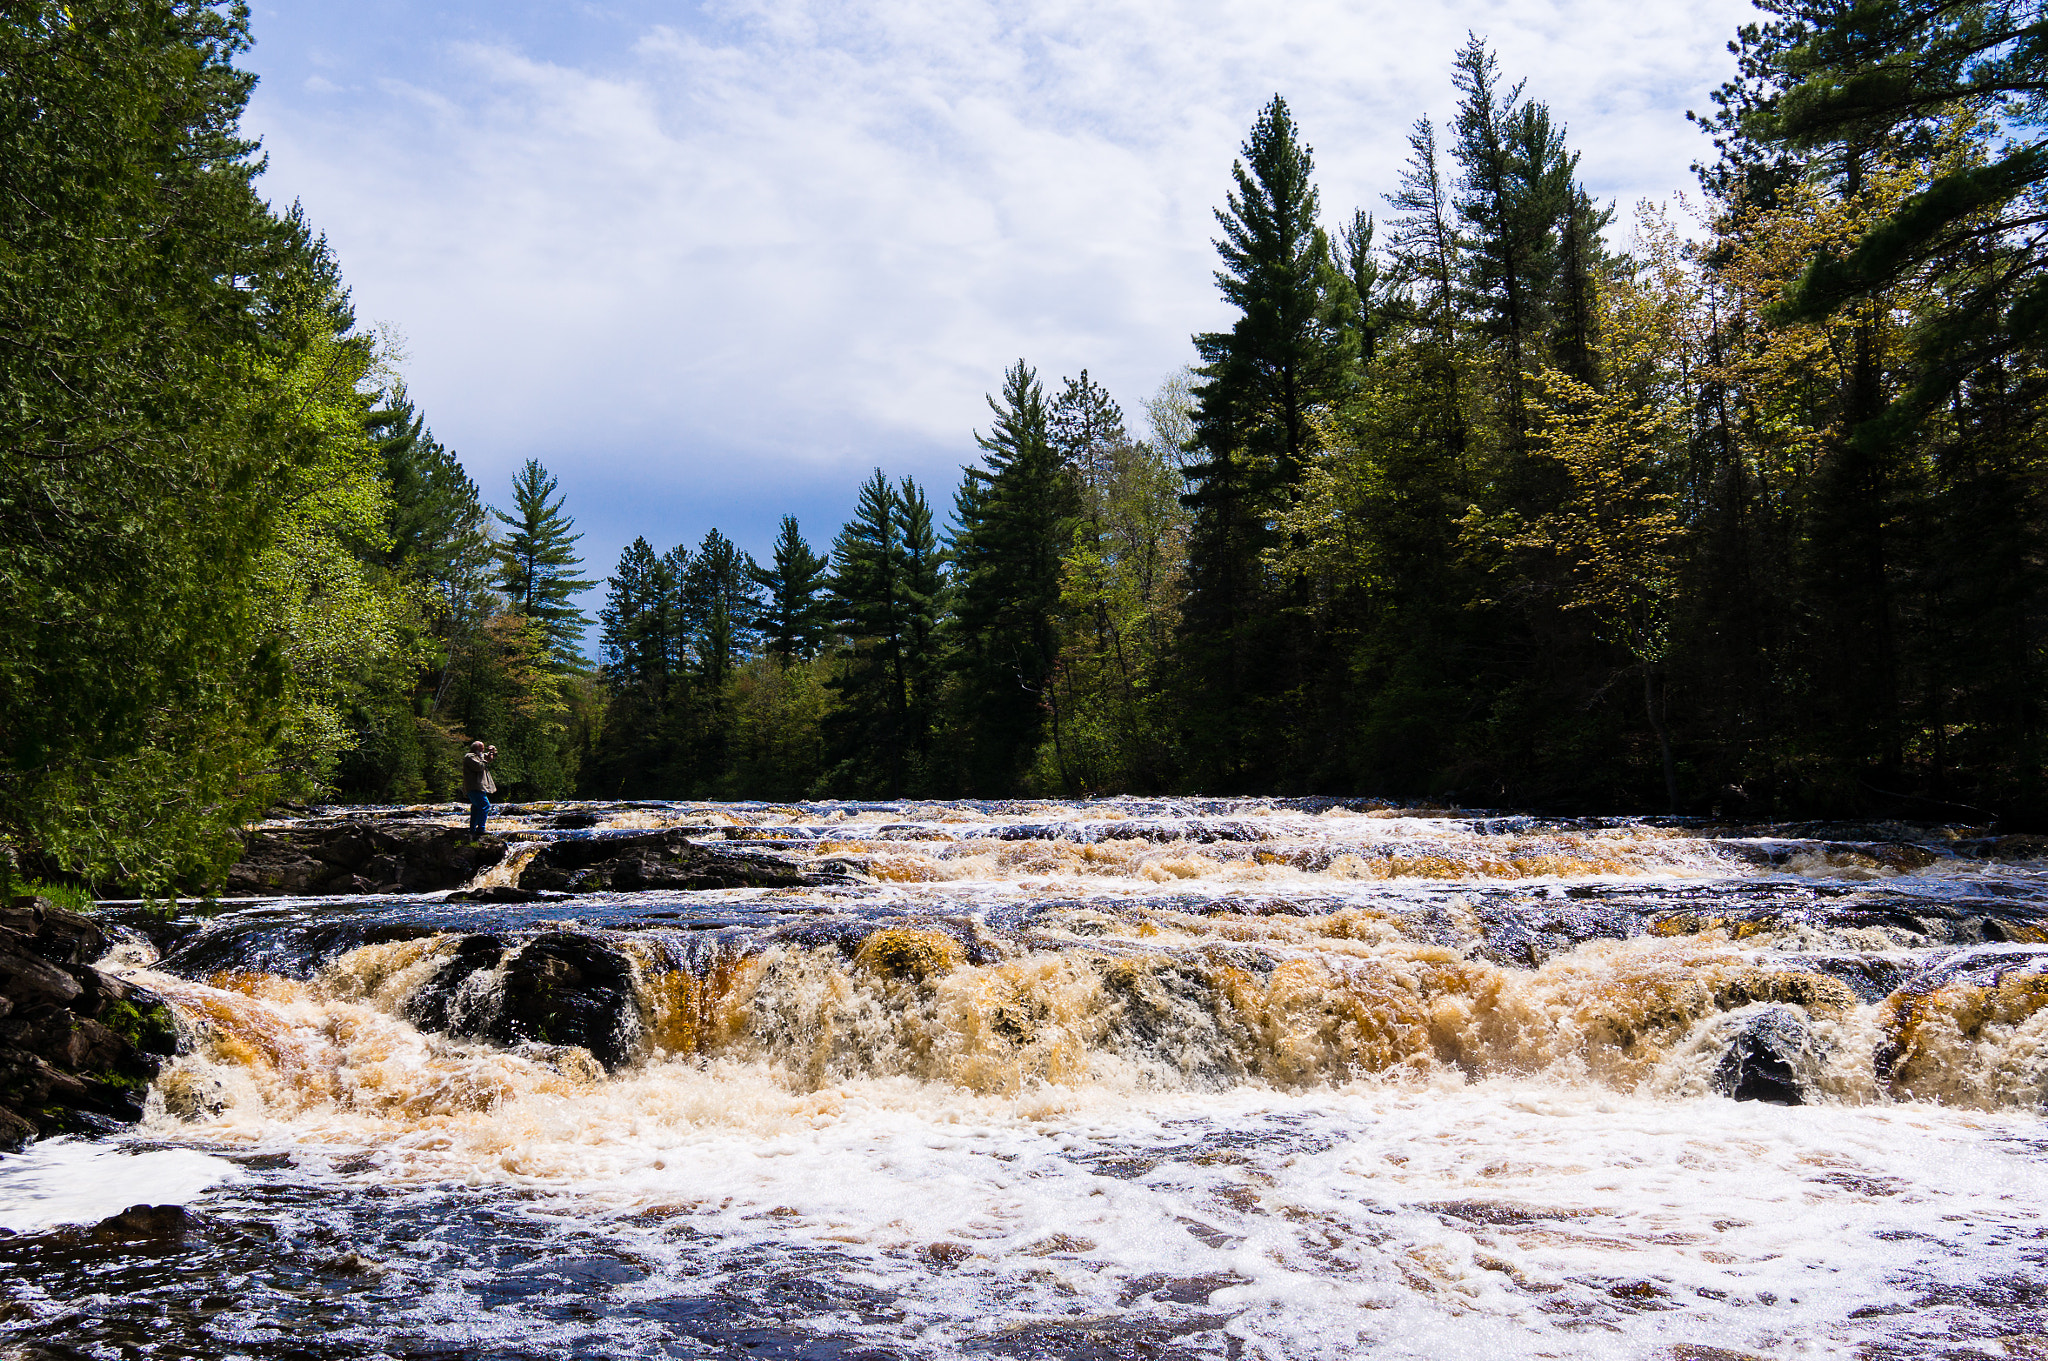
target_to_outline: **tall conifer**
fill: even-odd
[[[879,467],[860,488],[854,515],[834,543],[832,588],[839,625],[850,645],[843,670],[830,682],[843,703],[829,723],[834,768],[833,783],[846,792],[900,794],[904,786],[910,714],[907,646],[911,629],[902,518],[896,490]]]
[[[574,519],[563,513],[564,497],[557,494],[558,480],[536,460],[528,459],[513,481],[513,512],[494,511],[496,518],[510,530],[500,544],[501,585],[513,608],[541,629],[549,651],[559,664],[579,660],[586,615],[571,603],[576,594],[594,584],[576,575],[582,561],[574,546],[582,536],[573,532]]]
[[[683,621],[701,678],[714,689],[723,685],[737,664],[751,649],[757,630],[761,603],[757,564],[714,527],[707,532],[681,581]]]
[[[827,583],[828,559],[815,553],[802,535],[796,518],[785,514],[781,520],[770,567],[756,569],[755,579],[764,589],[767,597],[761,617],[762,634],[768,651],[781,662],[809,660],[822,646],[830,614],[823,598]]]
[[[1076,481],[1054,444],[1043,390],[1034,371],[1021,359],[1005,373],[1001,396],[986,398],[995,418],[989,434],[975,436],[984,454],[981,468],[969,468],[956,498],[952,554],[958,577],[956,667],[962,675],[967,703],[960,720],[968,738],[970,778],[975,787],[993,793],[1014,788],[1035,754],[1049,699],[1047,684],[1059,652],[1058,622],[1062,555],[1070,543],[1078,505]]]
[[[905,746],[913,763],[911,774],[921,788],[927,783],[934,727],[941,669],[940,624],[947,607],[946,555],[938,539],[934,517],[927,497],[913,479],[905,476],[896,487],[895,511],[902,554],[903,643],[905,700]]]
[[[1259,115],[1232,171],[1234,186],[1216,217],[1223,234],[1215,243],[1223,265],[1214,278],[1238,316],[1229,331],[1193,337],[1201,360],[1194,431],[1201,458],[1186,468],[1193,525],[1185,631],[1191,717],[1199,727],[1194,746],[1205,755],[1206,781],[1231,787],[1268,782],[1287,753],[1255,719],[1301,683],[1304,659],[1263,566],[1263,554],[1278,543],[1273,525],[1297,496],[1312,441],[1311,414],[1339,396],[1354,367],[1325,291],[1333,273],[1328,238],[1318,226],[1311,150],[1301,142],[1284,99],[1276,95]]]

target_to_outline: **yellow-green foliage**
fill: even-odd
[[[1509,523],[1505,546],[1532,555],[1560,580],[1566,608],[1590,611],[1602,633],[1642,661],[1660,661],[1668,648],[1670,608],[1676,595],[1682,523],[1665,465],[1680,454],[1697,383],[1692,362],[1706,328],[1701,285],[1667,219],[1646,204],[1639,209],[1637,272],[1599,287],[1601,339],[1595,346],[1608,381],[1598,388],[1551,367],[1538,375],[1536,405],[1544,420],[1535,437],[1537,448],[1564,467],[1572,493],[1556,510],[1526,525]]]
[[[344,723],[345,704],[415,646],[418,603],[407,583],[367,566],[365,556],[388,546],[389,489],[365,426],[376,355],[362,337],[338,335],[317,311],[299,329],[302,344],[287,360],[271,362],[266,373],[290,438],[305,453],[281,489],[274,538],[257,565],[256,597],[264,625],[280,645],[288,670],[287,699],[277,741],[278,763],[303,790],[311,790],[352,739]]]

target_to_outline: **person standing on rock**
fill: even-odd
[[[464,787],[470,806],[469,831],[474,837],[483,834],[491,808],[490,794],[496,791],[495,781],[489,768],[496,756],[496,748],[478,740],[472,742],[462,761]]]

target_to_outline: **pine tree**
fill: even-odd
[[[667,563],[656,555],[644,537],[638,537],[622,554],[616,572],[607,582],[607,598],[599,614],[600,632],[599,662],[615,694],[632,690],[657,706],[668,691],[675,645],[672,638],[677,626],[677,591]]]
[[[1085,488],[1101,484],[1109,475],[1118,445],[1128,440],[1121,408],[1099,384],[1095,384],[1084,368],[1079,377],[1064,380],[1062,391],[1048,409],[1047,428],[1055,459],[1071,473],[1086,502]]]
[[[658,580],[668,593],[669,625],[665,633],[667,674],[679,684],[685,682],[694,670],[695,656],[692,645],[692,633],[687,617],[687,606],[683,595],[685,583],[690,580],[695,560],[687,546],[679,544],[662,555],[659,561],[660,573]]]
[[[911,622],[907,597],[906,558],[897,493],[879,467],[860,489],[854,515],[834,542],[832,599],[849,648],[844,667],[831,683],[843,703],[828,725],[834,771],[830,779],[835,787],[857,793],[882,792],[894,798],[904,787],[909,742],[910,696],[907,656]]]
[[[1035,755],[1050,699],[1048,684],[1058,653],[1061,557],[1070,543],[1077,509],[1076,478],[1053,443],[1048,407],[1035,372],[1021,359],[1005,375],[1001,396],[986,398],[995,418],[989,434],[975,436],[984,453],[981,468],[969,468],[956,495],[952,555],[958,579],[955,667],[961,677],[969,779],[976,791],[998,797],[1015,793]]]
[[[896,488],[895,512],[902,555],[903,645],[905,698],[905,746],[913,763],[912,775],[921,787],[928,785],[931,750],[941,677],[940,625],[947,605],[946,555],[939,542],[930,503],[914,480],[905,476]]]
[[[1379,339],[1388,326],[1386,299],[1374,245],[1376,224],[1370,212],[1355,210],[1352,220],[1343,227],[1333,247],[1331,261],[1336,277],[1325,287],[1332,304],[1332,328],[1345,336],[1345,347],[1360,367],[1370,365],[1377,353]]]
[[[770,568],[758,570],[755,579],[768,595],[762,616],[762,632],[768,651],[783,664],[811,659],[822,648],[829,623],[829,608],[825,600],[829,560],[813,552],[793,516],[782,516]]]
[[[384,564],[428,589],[428,622],[439,656],[433,672],[429,712],[439,705],[451,680],[454,656],[471,643],[492,607],[492,565],[496,553],[488,532],[490,518],[471,479],[454,453],[436,440],[400,382],[386,405],[370,415],[369,427],[381,453],[390,496],[387,523],[390,543],[382,555]]]
[[[1469,503],[1473,488],[1466,456],[1469,439],[1460,341],[1463,324],[1458,292],[1465,242],[1458,228],[1451,189],[1444,178],[1433,124],[1426,117],[1417,121],[1409,134],[1410,158],[1401,174],[1401,189],[1387,200],[1397,213],[1390,239],[1398,281],[1405,289],[1420,329],[1410,363],[1425,392],[1423,442],[1441,452],[1455,478],[1454,489]]]
[[[1614,217],[1613,207],[1597,207],[1583,188],[1573,184],[1568,191],[1568,207],[1560,226],[1560,242],[1554,304],[1557,321],[1553,346],[1557,366],[1580,383],[1596,386],[1600,380],[1596,356],[1599,314],[1598,279],[1611,266],[1601,236]]]
[[[701,679],[713,690],[723,686],[738,662],[750,652],[757,632],[760,604],[759,569],[752,559],[715,528],[707,532],[682,579],[683,625],[688,634]]]
[[[1202,458],[1185,469],[1194,524],[1185,631],[1189,710],[1206,783],[1229,787],[1271,786],[1291,758],[1287,743],[1269,726],[1307,681],[1302,631],[1285,611],[1301,602],[1279,599],[1264,567],[1264,554],[1280,545],[1272,526],[1296,500],[1313,441],[1312,416],[1341,395],[1356,367],[1325,290],[1335,275],[1327,236],[1319,229],[1311,150],[1300,142],[1284,100],[1276,95],[1258,117],[1232,171],[1235,187],[1215,215],[1220,226],[1218,286],[1238,315],[1230,331],[1193,337],[1202,362],[1194,433]]]
[[[500,583],[514,610],[540,628],[549,654],[561,665],[579,660],[586,616],[570,602],[576,594],[594,584],[576,575],[582,561],[574,546],[582,536],[572,532],[573,519],[561,513],[565,498],[556,494],[558,482],[537,460],[528,459],[513,481],[513,512],[494,511],[495,518],[509,529],[500,546]]]
[[[1522,102],[1524,81],[1502,90],[1496,58],[1476,34],[1455,57],[1454,82],[1462,97],[1454,122],[1456,137],[1452,153],[1462,169],[1455,206],[1468,231],[1463,302],[1478,319],[1478,328],[1498,346],[1508,436],[1513,449],[1519,453],[1529,427],[1524,377],[1538,356],[1534,350],[1546,322],[1545,289],[1555,264],[1557,204],[1548,201],[1555,189],[1546,160],[1554,145],[1546,109]]]
[[[1054,681],[1053,728],[1039,751],[1040,784],[1079,793],[1159,787],[1167,771],[1171,740],[1162,702],[1179,581],[1185,562],[1186,512],[1179,500],[1179,422],[1183,419],[1173,384],[1153,405],[1162,427],[1151,443],[1132,440],[1119,405],[1085,373],[1068,381],[1052,409],[1053,440],[1079,477],[1082,515],[1062,562],[1063,649]]]
[[[1220,291],[1239,315],[1230,332],[1195,336],[1204,381],[1198,388],[1197,439],[1212,459],[1240,449],[1252,460],[1259,492],[1268,495],[1297,483],[1310,439],[1309,414],[1340,388],[1346,366],[1342,346],[1331,331],[1324,291],[1330,244],[1316,222],[1319,207],[1310,148],[1300,142],[1284,99],[1277,95],[1261,113],[1231,170],[1235,186],[1215,216],[1224,234],[1215,244],[1224,265],[1215,275]],[[1198,465],[1189,475],[1199,481],[1204,473]]]
[[[624,550],[613,576],[608,580],[606,599],[600,611],[599,663],[609,697],[587,780],[590,791],[609,797],[657,796],[676,792],[663,786],[673,764],[668,720],[681,691],[678,674],[680,594],[670,559],[656,555],[644,536]]]
[[[1936,146],[1942,124],[1967,109],[1977,120],[2004,124],[2001,135],[1976,138],[1981,153],[1948,165],[1868,228],[1846,250],[1829,252],[1811,263],[1783,308],[1785,319],[1815,320],[1883,293],[1936,260],[1944,264],[1946,303],[1922,320],[1915,338],[1919,372],[1882,413],[1886,424],[1910,426],[1967,383],[1973,372],[2022,348],[2048,344],[2048,245],[2040,234],[2040,192],[2048,181],[2048,32],[2038,0],[1871,0],[1849,7],[1778,2],[1764,5],[1789,20],[1777,26],[1780,97],[1750,109],[1740,131],[1784,154],[1804,152],[1826,158],[1853,193],[1849,179],[1872,149],[1889,144],[1925,156]],[[1865,438],[1888,437],[1874,427]]]
[[[1568,492],[1552,464],[1528,458],[1531,422],[1528,376],[1553,363],[1582,382],[1598,385],[1594,356],[1597,278],[1607,266],[1600,235],[1612,213],[1595,207],[1575,180],[1578,161],[1544,103],[1523,98],[1524,82],[1502,89],[1496,59],[1477,35],[1455,57],[1454,80],[1462,96],[1455,123],[1454,155],[1462,170],[1455,206],[1467,229],[1461,301],[1477,334],[1491,342],[1506,458],[1495,471],[1491,500],[1523,514],[1543,514]]]

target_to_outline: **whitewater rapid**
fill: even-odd
[[[1335,803],[1099,801],[1083,805],[546,805],[512,815],[514,838],[620,838],[654,829],[820,869],[810,887],[524,893],[530,845],[456,894],[230,902],[171,931],[137,929],[104,965],[172,1002],[185,1040],[132,1135],[50,1142],[0,1165],[1,1355],[517,1357],[1647,1357],[2015,1355],[2043,1331],[2041,1100],[2048,1091],[2048,874],[2030,843],[1930,828],[1732,828],[1519,818]],[[1728,1098],[1729,1048],[1765,1020],[1798,1037],[1799,1106]],[[124,1246],[80,1229],[135,1203],[188,1205],[193,1218],[173,1236]],[[450,810],[376,810],[393,821],[455,824]]]

